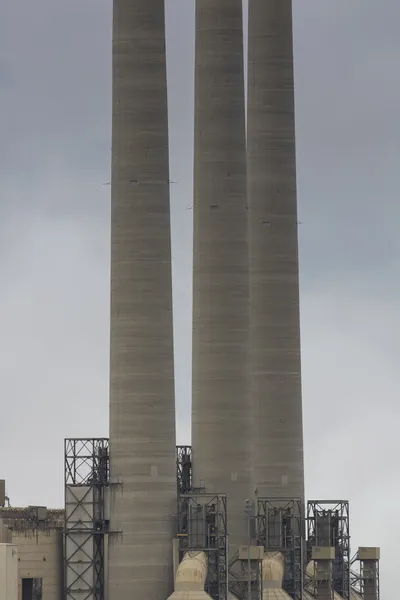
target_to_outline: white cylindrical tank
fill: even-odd
[[[193,344],[192,438],[193,456],[193,479],[195,487],[205,486],[206,491],[224,493],[227,497],[230,554],[234,553],[238,545],[247,543],[248,535],[244,501],[251,496],[251,417],[248,382],[248,263],[245,138],[242,0],[196,0],[195,116],[194,185]]]
[[[171,545],[176,523],[176,493],[174,379],[168,137],[165,26],[164,0],[114,0],[113,33],[113,77],[111,218],[110,451],[110,520],[108,586],[108,600],[128,600],[134,599],[164,600],[172,592],[173,570]]]
[[[259,496],[301,498],[304,502],[304,476],[300,344],[298,238],[296,183],[292,10],[292,0],[249,0],[248,59],[247,175],[250,228],[249,248],[250,276],[250,353],[253,408],[255,419],[255,446],[254,450],[255,484]]]

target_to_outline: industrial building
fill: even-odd
[[[258,498],[253,517],[248,520],[255,536],[249,543],[241,545],[233,556],[229,549],[228,522],[228,500],[226,495],[209,493],[202,489],[194,488],[192,482],[192,450],[190,446],[177,446],[176,451],[176,477],[178,504],[174,515],[176,526],[169,550],[172,557],[175,590],[171,596],[173,600],[192,598],[235,599],[286,600],[342,600],[379,600],[379,547],[361,547],[351,556],[349,503],[345,501],[308,501],[306,518],[301,513],[301,501]],[[109,440],[105,438],[65,439],[65,510],[52,510],[42,507],[15,508],[7,505],[6,497],[0,497],[0,558],[0,600],[105,600],[109,598],[109,543],[115,534],[110,527],[110,500],[111,494]]]
[[[64,567],[63,534],[65,526],[64,510],[49,510],[45,507],[31,507],[21,508],[6,506],[4,495],[0,499],[0,600],[40,600],[46,598],[50,600],[62,600],[63,596]]]
[[[301,376],[292,13],[291,0],[249,0],[247,115],[245,101],[242,0],[196,0],[195,46],[193,307],[192,406],[192,446],[176,446],[175,420],[168,122],[164,0],[114,0],[111,226],[110,438],[65,439],[65,506],[61,511],[41,507],[15,508],[7,501],[4,483],[0,487],[0,589],[7,589],[6,600],[267,600],[379,600],[379,547],[358,548],[351,553],[349,503],[345,500],[305,500]]]

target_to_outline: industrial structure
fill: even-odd
[[[34,506],[23,508],[9,506],[3,494],[0,498],[0,598],[6,600],[63,600],[65,597],[63,592],[64,570],[63,534],[65,525],[64,510],[51,510],[41,506]],[[2,596],[3,591],[7,589],[7,595]]]
[[[379,600],[379,547],[362,547],[351,557],[349,504],[344,500],[305,500],[301,381],[292,14],[291,0],[249,0],[247,127],[246,131],[242,0],[196,0],[194,143],[193,344],[192,446],[176,446],[175,421],[165,17],[164,0],[114,0],[111,233],[110,437],[64,440],[65,509],[12,508],[0,480],[0,589],[4,580],[11,591],[6,600],[216,600]]]
[[[251,318],[250,325],[250,351],[252,407],[255,417],[254,484],[259,496],[301,498],[304,502],[304,480],[300,348],[299,299],[298,230],[296,191],[296,174],[292,12],[292,0],[249,0],[248,59],[247,168],[249,219],[249,258]]]
[[[96,600],[104,600],[105,592],[109,523],[107,512],[106,500],[109,483],[109,439],[65,439],[64,466],[65,514],[64,539],[64,600],[74,600],[79,597],[92,598]]]
[[[249,389],[248,348],[249,325],[248,272],[248,222],[246,206],[246,158],[245,107],[242,0],[196,0],[195,54],[194,179],[193,304],[192,413],[193,477],[195,487],[205,487],[208,493],[225,493],[229,500],[229,542],[233,555],[240,545],[247,542],[247,521],[243,503],[252,496],[252,414]]]
[[[301,500],[273,499],[258,499],[255,511],[255,539],[251,545],[241,545],[233,557],[229,553],[228,514],[229,507],[227,495],[207,493],[204,489],[194,488],[191,476],[191,447],[176,447],[176,479],[178,486],[176,529],[170,548],[175,576],[175,590],[172,600],[201,597],[216,600],[277,600],[361,600],[379,600],[379,571],[380,549],[375,547],[360,547],[350,561],[350,524],[349,505],[347,501],[308,501],[306,519],[300,513]],[[109,467],[109,439],[65,439],[65,510],[50,510],[44,507],[15,508],[10,506],[0,507],[0,590],[5,581],[11,591],[5,600],[105,600],[109,599],[108,555],[109,541],[114,535],[110,528],[109,513],[110,488]]]
[[[172,585],[172,563],[171,540],[175,532],[177,494],[175,468],[175,419],[170,216],[167,96],[164,0],[114,0],[113,37],[113,90],[111,190],[111,299],[110,374],[110,527],[113,532],[109,545],[109,597],[122,600],[131,597],[152,600],[167,597]]]

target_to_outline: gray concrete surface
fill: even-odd
[[[18,551],[17,546],[7,543],[0,543],[0,600],[19,600],[18,595]]]
[[[63,589],[63,541],[62,530],[58,528],[48,528],[44,530],[30,529],[14,530],[12,534],[12,543],[18,548],[18,561],[19,597],[21,600],[21,580],[27,578],[42,579],[42,592],[44,600],[62,600],[64,596]]]
[[[250,331],[252,391],[256,436],[254,460],[255,464],[255,482],[259,496],[280,496],[304,498],[304,483],[299,306],[298,240],[296,183],[292,18],[291,0],[249,0],[248,101],[247,145],[248,195],[250,222],[250,292],[251,320]]]
[[[198,0],[196,4],[195,125],[194,198],[193,362],[192,433],[194,486],[205,484],[207,491],[227,493],[229,544],[232,555],[237,545],[247,543],[247,523],[243,502],[251,493],[251,414],[249,401],[247,356],[249,319],[248,308],[248,213],[246,205],[245,111],[244,96],[242,1],[238,0]]]
[[[112,215],[111,236],[111,338],[110,389],[110,475],[112,484],[110,506],[110,525],[112,532],[109,545],[108,600],[164,600],[172,591],[172,538],[175,528],[176,499],[173,341],[170,224],[166,68],[164,0],[114,0],[113,49]]]
[[[32,520],[32,508],[8,507],[0,507],[0,527],[7,531],[2,540],[15,546],[18,550],[18,574],[19,600],[21,600],[22,590],[22,579],[42,579],[43,600],[63,600],[64,569],[63,564],[63,543],[64,511],[57,509],[46,509],[46,521],[39,523]],[[0,586],[0,599],[2,600],[1,591]]]

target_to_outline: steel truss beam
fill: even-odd
[[[192,450],[191,446],[176,446],[176,461],[177,475],[178,495],[183,494],[189,493],[191,489],[192,483]]]
[[[218,494],[197,493],[193,494],[180,494],[178,505],[178,522],[179,560],[181,561],[185,553],[190,550],[204,551],[208,557],[208,573],[205,587],[205,591],[215,600],[227,600],[228,581],[227,522],[227,504],[226,495]]]
[[[380,548],[360,548],[351,560],[351,587],[357,591],[364,600],[380,600],[380,576],[379,572],[380,558]]]
[[[349,505],[348,501],[340,500],[311,500],[307,502],[308,556],[308,560],[311,560],[311,551],[312,547],[330,546],[335,548],[335,559],[333,565],[333,583],[334,591],[338,593],[344,600],[350,600],[350,539],[349,516]]]
[[[262,561],[262,559],[243,559],[239,558],[239,551],[232,558],[229,564],[229,591],[239,600],[262,600],[263,596]]]
[[[295,600],[302,600],[303,596],[304,544],[304,523],[303,506],[300,499],[284,498],[277,498],[271,499],[262,497],[257,499],[256,523],[257,527],[257,543],[264,547],[266,551],[277,551],[283,554],[285,561],[285,565],[283,585],[284,590]]]
[[[360,591],[364,600],[379,600],[380,596],[379,560],[360,560]]]
[[[108,530],[108,525],[104,513],[104,501],[105,489],[109,482],[109,444],[106,438],[65,439],[64,463],[65,467],[65,517],[64,540],[64,600],[105,600],[104,569],[104,537]]]

